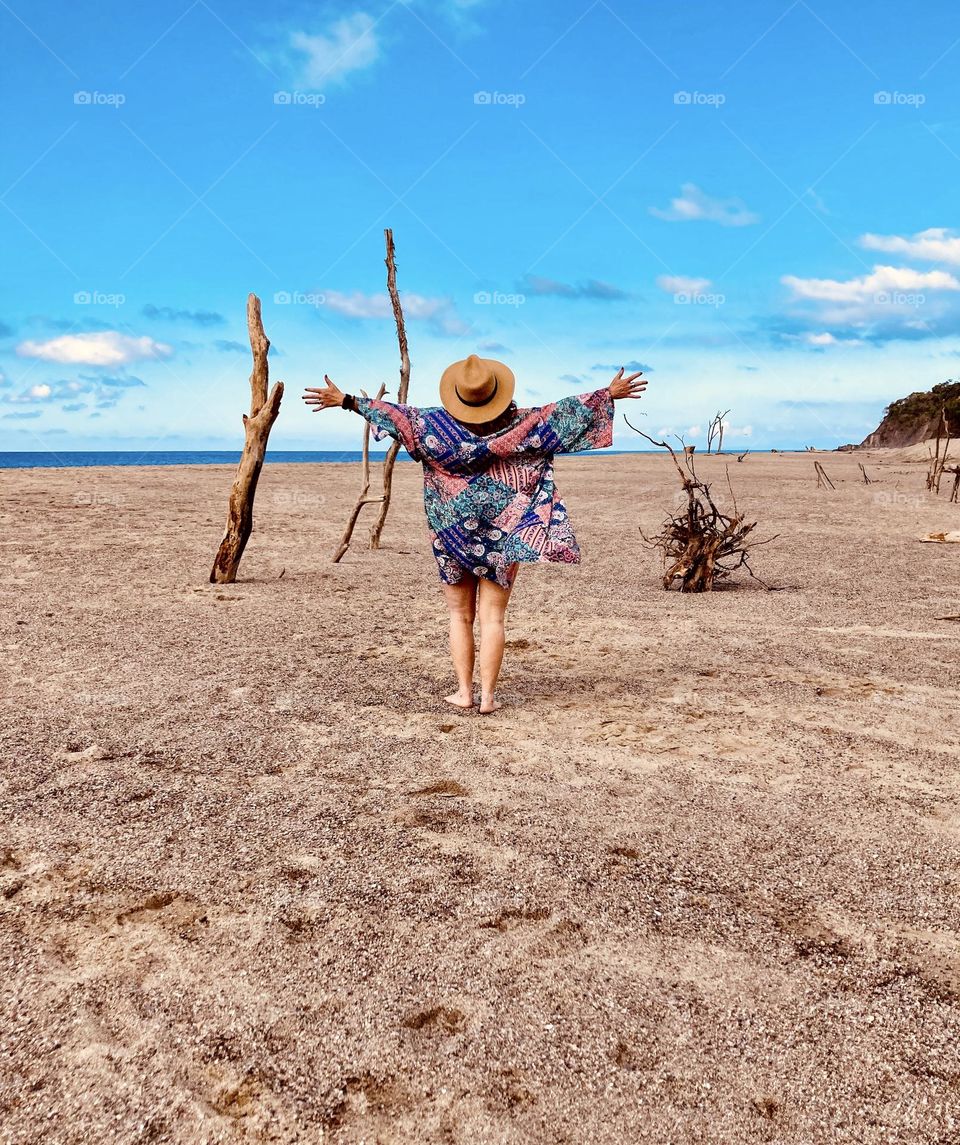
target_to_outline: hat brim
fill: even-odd
[[[461,374],[460,363],[455,363],[446,369],[440,380],[440,399],[443,406],[457,420],[469,424],[480,424],[494,420],[508,408],[513,399],[515,388],[515,376],[510,368],[500,361],[486,359],[480,359],[483,365],[487,366],[495,376],[497,385],[489,400],[481,405],[466,404],[457,394],[457,381]]]

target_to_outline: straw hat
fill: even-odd
[[[470,424],[478,424],[493,420],[506,410],[513,398],[515,387],[515,377],[511,369],[501,362],[490,359],[483,359],[474,354],[447,367],[440,380],[440,398],[445,409],[460,421]]]

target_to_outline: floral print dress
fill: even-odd
[[[442,408],[423,409],[362,397],[354,398],[355,409],[370,422],[378,440],[388,435],[402,444],[412,458],[423,465],[425,511],[442,582],[456,585],[469,573],[509,588],[518,562],[580,563],[580,552],[566,509],[554,482],[553,455],[611,446],[614,402],[607,388],[592,393],[566,398],[539,408],[519,409],[506,426],[481,437]]]

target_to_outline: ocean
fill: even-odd
[[[62,468],[108,466],[237,465],[241,451],[198,450],[194,451],[134,451],[22,451],[0,452],[0,469],[37,468]],[[362,455],[360,451],[298,451],[268,450],[266,461],[270,463],[305,463],[360,462]],[[576,456],[596,456],[648,451],[607,450],[600,452],[588,452]],[[385,453],[371,451],[370,458],[374,464],[383,460]],[[410,458],[402,450],[397,458],[398,462],[409,462]]]

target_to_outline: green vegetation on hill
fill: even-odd
[[[935,433],[935,423],[939,416],[941,409],[945,408],[949,426],[953,434],[960,434],[960,381],[949,380],[932,387],[930,391],[913,393],[890,404],[886,409],[883,424],[890,431],[910,432],[929,426]]]

